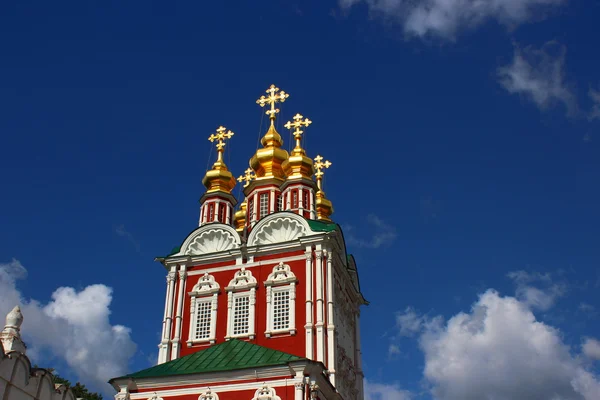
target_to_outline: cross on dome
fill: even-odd
[[[296,141],[296,149],[300,149],[301,147],[300,141],[301,137],[304,132],[300,127],[307,127],[313,122],[307,118],[304,118],[301,114],[297,113],[293,118],[294,122],[289,121],[283,126],[290,130],[294,129],[293,134]]]
[[[240,175],[237,179],[240,183],[244,181],[245,181],[244,187],[247,187],[250,183],[256,177],[253,170],[251,168],[247,168],[249,169],[246,169],[244,175]]]
[[[215,133],[211,134],[207,139],[212,142],[217,141],[216,145],[218,156],[217,162],[222,162],[222,155],[224,151],[224,148],[226,144],[225,140],[229,139],[235,134],[231,130],[227,130],[224,126],[219,126]]]
[[[271,121],[271,125],[273,125],[276,115],[280,110],[274,107],[276,103],[283,103],[289,96],[289,94],[272,84],[269,89],[266,90],[267,96],[262,95],[256,102],[258,104],[262,107],[266,105],[270,105],[270,110],[265,111],[268,116],[269,115]]]
[[[330,168],[329,167],[333,164],[329,161],[323,161],[323,157],[319,155],[318,155],[314,158],[315,164],[314,162],[314,167],[316,171],[315,174],[319,191],[323,190],[322,189],[322,178],[324,174],[323,168],[324,169]]]

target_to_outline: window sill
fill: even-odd
[[[279,336],[288,335],[295,336],[297,332],[298,331],[294,328],[290,329],[286,329],[278,330],[266,331],[264,335],[268,338],[275,336]]]
[[[211,345],[216,343],[216,339],[214,338],[211,338],[207,339],[200,339],[189,341],[187,341],[187,346],[188,348],[193,346],[196,345]]]
[[[226,335],[225,340],[228,341],[231,339],[248,339],[252,340],[255,339],[256,335],[253,333],[251,334],[247,334],[235,335],[227,336]]]

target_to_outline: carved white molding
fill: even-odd
[[[216,229],[212,229],[202,232],[194,238],[184,251],[184,254],[189,255],[196,255],[213,253],[232,249],[237,247],[236,239],[233,233],[217,228]]]
[[[227,285],[226,290],[240,290],[254,288],[257,286],[257,282],[256,278],[252,275],[251,271],[247,269],[243,267],[235,273],[234,278],[230,281],[228,287]]]
[[[291,270],[290,266],[281,262],[276,265],[273,269],[272,273],[268,275],[267,279],[264,283],[267,285],[272,285],[283,284],[297,281],[295,274]]]
[[[150,400],[162,400],[164,399],[159,396],[158,396],[156,392],[154,392],[152,396],[149,398],[147,399]]]
[[[219,400],[219,398],[217,394],[212,392],[209,388],[207,391],[202,393],[199,397],[198,400]]]
[[[303,217],[291,213],[286,215],[274,214],[261,220],[253,229],[249,236],[248,241],[248,246],[261,245],[286,242],[291,241],[303,236],[307,235],[310,231],[308,224]]]
[[[219,291],[220,286],[215,280],[214,276],[207,273],[205,273],[199,280],[192,290],[190,294],[191,296],[195,296],[211,294]]]
[[[267,385],[264,385],[264,386],[257,390],[252,400],[281,400],[281,398],[280,397],[276,395],[275,389]]]

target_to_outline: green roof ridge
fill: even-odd
[[[284,365],[292,361],[302,360],[304,358],[237,339],[231,340],[212,346],[189,355],[133,373],[126,375],[120,378],[140,378],[169,376],[191,374],[226,371],[250,368]]]
[[[332,222],[330,223],[323,222],[318,220],[306,219],[311,229],[311,230],[315,231],[324,232],[330,232],[335,230],[339,227],[338,226],[337,224]]]

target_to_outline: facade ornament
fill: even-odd
[[[252,400],[281,400],[279,396],[277,396],[275,390],[271,387],[265,384],[255,392],[255,394]]]
[[[280,261],[273,269],[272,273],[268,275],[265,285],[271,285],[289,283],[296,282],[297,280],[295,274],[291,270],[290,266]]]
[[[115,400],[130,400],[130,396],[129,392],[128,385],[123,385],[120,389],[120,390],[114,397]]]
[[[316,383],[314,383],[310,385],[310,398],[314,400],[318,399],[318,395],[319,387]]]
[[[155,391],[153,394],[148,400],[163,400],[163,398],[159,397]]]
[[[245,170],[244,175],[240,175],[237,179],[240,183],[244,181],[244,188],[248,186],[252,180],[256,178],[254,171],[250,168],[249,168]]]
[[[246,269],[244,266],[240,270],[235,273],[234,278],[230,281],[228,287],[225,289],[229,290],[244,289],[254,288],[257,286],[257,282],[256,278],[252,275],[251,271]]]
[[[6,323],[4,328],[0,334],[0,339],[5,353],[7,353],[15,351],[24,354],[26,353],[26,344],[22,341],[20,333],[20,328],[23,321],[23,316],[19,306],[15,306],[6,316]]]
[[[171,271],[167,274],[167,283],[173,282],[175,281],[176,273],[177,272]]]
[[[199,280],[192,290],[189,294],[192,296],[204,295],[219,292],[220,286],[215,280],[214,276],[207,273],[205,273]]]
[[[206,392],[202,393],[199,397],[198,400],[219,400],[219,398],[217,394],[212,392],[209,387]]]

